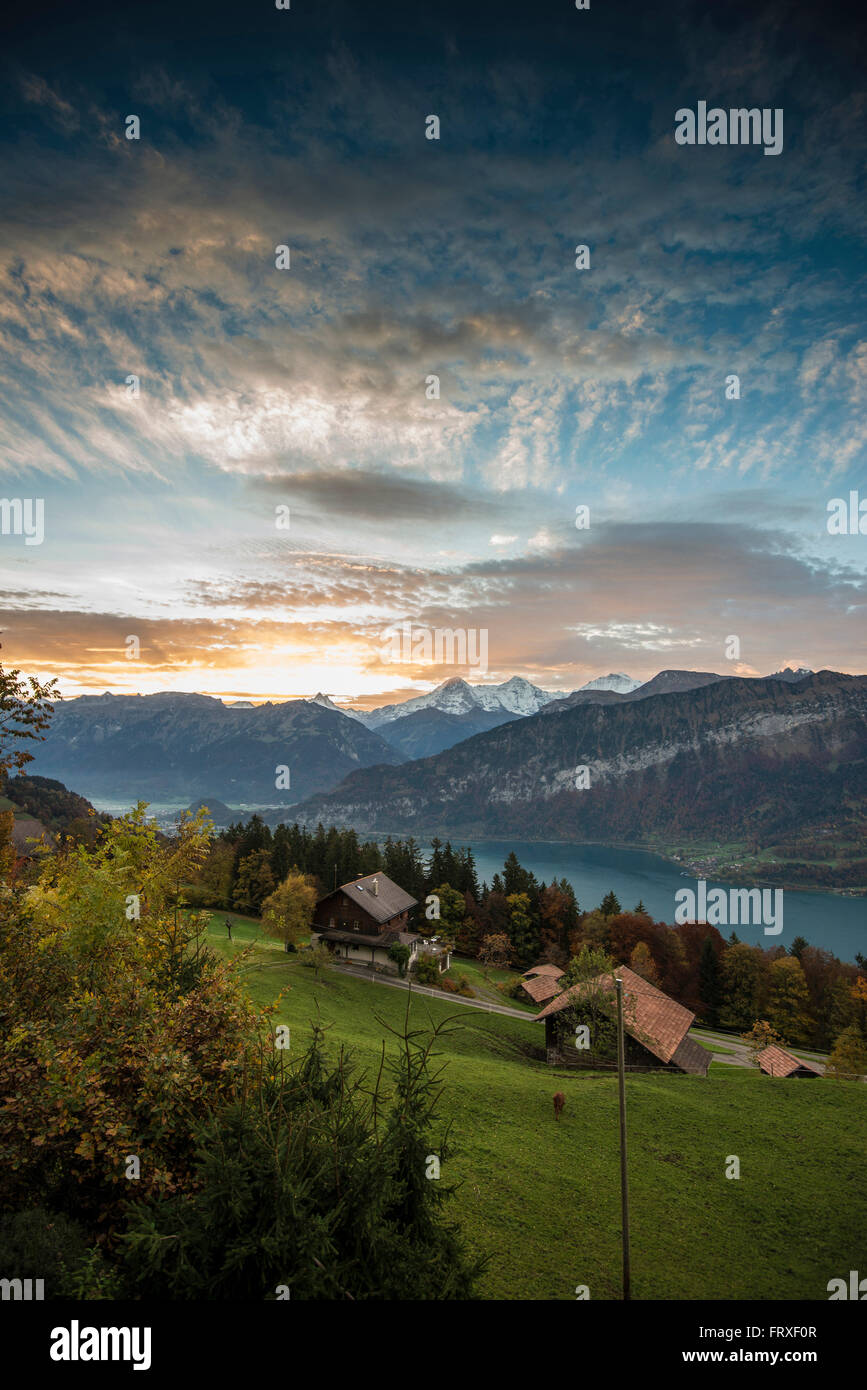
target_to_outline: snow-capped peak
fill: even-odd
[[[622,694],[627,694],[638,688],[643,683],[623,673],[611,673],[607,675],[595,678],[580,688],[584,690],[597,690],[612,691]]]
[[[771,674],[767,679],[778,679],[793,683],[801,680],[815,673],[810,668],[800,667],[796,670],[790,667],[787,667]]]
[[[491,711],[504,710],[509,713],[526,716],[534,714],[557,696],[542,690],[523,678],[514,677],[500,685],[487,685],[472,686],[461,677],[453,677],[427,694],[412,698],[400,704],[386,706],[365,715],[364,721],[369,728],[376,728],[395,719],[405,717],[423,709],[435,708],[447,714],[460,715],[480,710]]]
[[[315,703],[322,707],[338,712],[347,716],[363,722],[361,714],[357,711],[346,707],[340,707],[334,703],[331,697],[319,691],[316,695],[308,700],[309,703]]]

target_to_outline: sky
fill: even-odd
[[[612,670],[643,680],[668,667],[760,676],[788,665],[865,672],[867,535],[829,532],[829,503],[867,498],[866,174],[867,45],[857,6],[590,2],[383,4],[314,3],[56,4],[51,0],[16,20],[4,43],[0,161],[0,498],[43,503],[40,535],[0,515],[0,637],[3,663],[57,682],[64,695],[182,690],[255,701],[330,693],[337,702],[371,707],[416,695],[453,676],[494,684],[516,675],[563,693]],[[783,147],[678,143],[676,112],[699,107],[782,111]],[[463,665],[417,639],[440,630],[485,635],[486,661]],[[410,644],[390,640],[409,623]]]

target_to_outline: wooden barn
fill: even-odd
[[[762,1072],[767,1076],[787,1078],[792,1077],[804,1078],[821,1076],[823,1074],[808,1063],[800,1060],[792,1054],[777,1046],[771,1045],[757,1055],[757,1062]]]
[[[593,1025],[589,1001],[595,991],[613,992],[615,976],[623,981],[625,1053],[626,1070],[631,1071],[661,1070],[707,1076],[711,1054],[688,1036],[695,1015],[625,966],[619,966],[615,971],[561,992],[535,1016],[545,1024],[547,1061],[551,1064],[596,1068],[614,1067],[615,1063],[608,1050],[602,1056],[592,1050]],[[571,1019],[580,1024],[585,1017],[591,1032],[591,1047],[576,1047],[576,1038],[571,1029]],[[570,1027],[564,1027],[563,1010],[569,1010]]]
[[[562,988],[559,982],[564,973],[560,968],[552,964],[543,964],[533,967],[524,973],[521,984],[522,989],[528,997],[538,1004],[542,1004],[558,995]]]

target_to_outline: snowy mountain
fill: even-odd
[[[369,729],[378,729],[383,725],[414,714],[422,710],[436,709],[446,714],[458,716],[486,712],[503,712],[510,715],[528,716],[536,713],[557,696],[540,689],[521,677],[514,677],[499,686],[472,686],[462,678],[449,679],[428,694],[412,698],[402,703],[387,706],[357,715]]]
[[[611,673],[611,674],[593,679],[579,689],[584,690],[594,690],[613,691],[620,694],[628,694],[639,687],[642,683],[623,673]]]
[[[809,668],[800,667],[796,670],[790,667],[787,667],[782,670],[773,673],[765,679],[773,679],[782,680],[792,683],[800,681],[815,673]]]
[[[317,704],[321,707],[335,711],[364,723],[366,722],[364,718],[360,712],[348,707],[341,707],[335,704],[329,696],[319,691],[315,696],[310,698],[307,703]]]

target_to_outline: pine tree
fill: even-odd
[[[718,957],[710,936],[706,936],[702,944],[699,960],[699,997],[703,1006],[702,1017],[711,1027],[719,1024],[719,1008],[721,996],[721,974]]]

